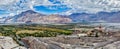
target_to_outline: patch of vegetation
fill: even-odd
[[[58,35],[61,35],[61,34],[68,35],[72,34],[72,31],[71,30],[67,30],[67,28],[66,27],[65,28],[64,27],[62,28],[62,26],[61,26],[61,29],[60,26],[55,25],[53,26],[53,25],[37,25],[35,24],[35,25],[2,25],[0,26],[0,33],[1,33],[1,35],[3,35],[3,36],[11,36],[11,37],[16,37],[16,35],[17,35],[22,38],[22,37],[26,37],[26,36],[35,36],[35,37],[54,37]],[[66,25],[65,26],[66,26]],[[71,27],[71,26],[70,26]],[[55,27],[55,28],[54,28]]]
[[[81,28],[79,29],[85,30],[81,32],[84,33],[86,33],[86,30],[93,28],[94,27],[88,26],[82,26],[74,24],[59,25],[45,24],[31,24],[27,25],[25,24],[22,24],[18,25],[0,25],[0,36],[9,36],[13,38],[18,44],[22,37],[23,38],[28,36],[41,37],[56,37],[58,35],[71,35],[73,31],[74,30],[70,30],[70,29],[74,29],[74,27]]]
[[[23,24],[21,25],[0,25],[0,36],[9,36],[13,38],[16,42],[17,43],[20,45],[22,45],[20,42],[21,38],[29,36],[40,37],[54,37],[58,35],[65,34],[63,35],[68,35],[72,34],[72,31],[67,29],[68,28],[62,28],[62,25],[61,27],[57,27],[57,25],[53,27],[50,27],[54,25],[44,25],[38,24],[40,25],[36,24],[28,25]],[[65,27],[65,26],[64,25],[64,27]],[[54,29],[54,27],[55,27],[55,28]]]

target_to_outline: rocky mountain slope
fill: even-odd
[[[120,22],[120,11],[118,12],[99,12],[95,14],[81,13],[74,13],[69,16],[74,22],[88,22],[92,21],[101,22],[105,22],[118,23]]]
[[[116,12],[99,12],[95,14],[81,13],[74,13],[70,15],[66,16],[67,15],[56,15],[58,14],[54,15],[49,15],[41,14],[31,10],[27,10],[29,11],[22,12],[22,13],[11,17],[7,17],[3,19],[2,17],[0,20],[0,22],[5,23],[40,23],[44,24],[57,23],[64,23],[79,22],[106,22],[115,23],[119,23],[120,21],[120,11]]]
[[[13,16],[13,17],[6,19],[6,21],[4,22],[8,23],[12,23],[10,22],[15,23],[29,23],[27,22],[32,23],[45,23],[43,24],[50,23],[70,23],[72,20],[69,18],[58,15],[46,15],[35,12],[31,10],[27,10],[29,11],[22,12],[21,14]]]

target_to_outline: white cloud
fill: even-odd
[[[101,11],[107,11],[108,12],[116,10],[120,10],[120,0],[62,0],[64,3],[65,4],[72,8],[72,11],[81,12],[94,13]]]
[[[14,16],[15,14],[14,13],[10,13],[9,16]]]
[[[18,1],[19,0],[0,0],[0,5],[6,5],[11,4]]]
[[[0,0],[0,9],[5,10],[11,13],[17,14],[22,12],[23,11],[30,10],[28,9],[34,10],[33,6],[37,6],[42,5],[46,6],[47,5],[52,5],[50,6],[54,5],[65,5],[70,8],[72,9],[62,13],[63,15],[63,13],[66,14],[76,13],[77,11],[77,13],[82,12],[91,13],[95,13],[101,11],[105,11],[109,12],[114,11],[119,11],[120,9],[120,0],[54,0],[55,3],[55,1],[59,1],[62,3],[60,4],[53,4],[53,2],[51,2],[48,0]],[[56,8],[52,8],[50,7],[50,9],[54,9]]]

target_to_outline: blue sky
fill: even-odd
[[[5,12],[6,11],[0,10],[0,14],[4,14]]]
[[[5,10],[0,10],[0,14],[6,14],[9,13]]]
[[[62,3],[61,2],[56,0],[57,1],[51,0],[47,0],[49,1],[53,4],[58,4],[56,5],[48,5],[44,6],[44,5],[39,6],[35,6],[33,7],[35,10],[40,12],[41,13],[51,14],[58,13],[65,12],[71,9],[72,8],[67,7],[66,5],[62,5]]]
[[[34,9],[37,11],[41,13],[50,14],[58,13],[65,12],[71,9],[69,8],[64,5],[58,5],[60,6],[53,5],[55,6],[46,6],[48,7],[44,6],[34,6]]]
[[[120,11],[120,0],[0,0],[0,17],[9,16],[17,15],[18,14],[27,10],[31,10],[36,11],[40,13],[49,14],[63,14],[68,15],[74,13],[80,13],[84,12],[89,13],[95,13],[103,11],[105,12]]]

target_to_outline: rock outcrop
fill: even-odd
[[[27,49],[24,47],[20,46],[10,37],[8,37],[0,36],[0,49]]]

